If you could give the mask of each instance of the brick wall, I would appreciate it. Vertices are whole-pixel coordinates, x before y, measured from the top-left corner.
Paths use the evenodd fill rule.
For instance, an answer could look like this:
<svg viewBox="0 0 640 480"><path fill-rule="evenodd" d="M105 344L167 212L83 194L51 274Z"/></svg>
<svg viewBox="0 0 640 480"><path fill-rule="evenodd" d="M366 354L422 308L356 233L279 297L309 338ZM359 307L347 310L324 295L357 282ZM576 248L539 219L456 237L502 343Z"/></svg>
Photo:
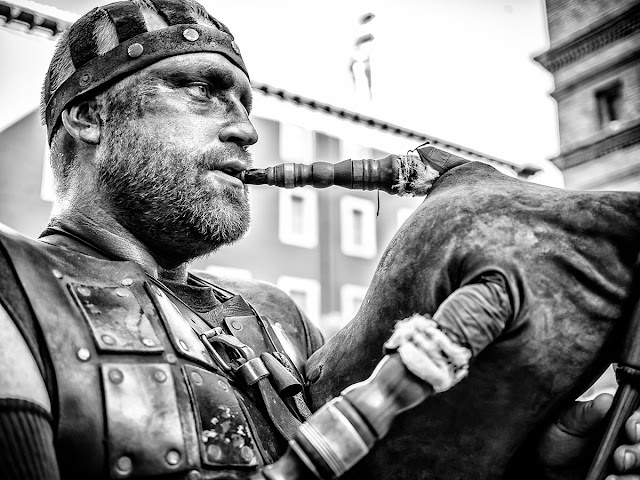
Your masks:
<svg viewBox="0 0 640 480"><path fill-rule="evenodd" d="M640 143L628 148L613 152L606 156L583 165L563 170L566 187L572 189L605 190L632 191L640 191L640 163L636 159L640 158Z"/></svg>
<svg viewBox="0 0 640 480"><path fill-rule="evenodd" d="M552 48L573 36L594 22L598 22L616 14L618 12L627 8L636 2L633 0L545 0L548 21L550 41Z"/></svg>
<svg viewBox="0 0 640 480"><path fill-rule="evenodd" d="M620 128L640 117L640 59L637 63L605 71L596 77L579 85L558 98L558 111L560 134L560 143L561 151L569 150L588 141L596 141L613 132L601 128L596 97L597 92L616 82L620 82L622 100L620 104Z"/></svg>

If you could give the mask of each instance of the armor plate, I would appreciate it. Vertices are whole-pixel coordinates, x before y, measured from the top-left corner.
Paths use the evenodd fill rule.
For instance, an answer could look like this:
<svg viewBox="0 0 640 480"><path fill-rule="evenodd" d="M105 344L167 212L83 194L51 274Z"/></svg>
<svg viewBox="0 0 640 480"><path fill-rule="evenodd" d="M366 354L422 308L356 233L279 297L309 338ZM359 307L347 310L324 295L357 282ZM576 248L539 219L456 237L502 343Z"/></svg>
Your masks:
<svg viewBox="0 0 640 480"><path fill-rule="evenodd" d="M193 400L196 411L202 465L210 466L252 466L257 465L258 451L246 420L231 386L224 377L197 367L185 365L183 369Z"/></svg>
<svg viewBox="0 0 640 480"><path fill-rule="evenodd" d="M157 285L150 285L149 289L155 301L162 318L166 324L170 339L174 346L181 356L194 361L204 364L210 368L214 366L214 362L200 339L189 323L204 330L209 328L194 314L184 314Z"/></svg>
<svg viewBox="0 0 640 480"><path fill-rule="evenodd" d="M165 364L124 364L106 363L101 366L102 380L104 390L109 448L109 465L113 478L125 478L172 473L186 468L186 455L184 439L176 397L174 381L170 367Z"/></svg>
<svg viewBox="0 0 640 480"><path fill-rule="evenodd" d="M84 317L88 323L98 349L105 352L149 352L156 353L165 351L150 321L130 288L124 286L112 287L100 287L70 283L69 288L79 305Z"/></svg>

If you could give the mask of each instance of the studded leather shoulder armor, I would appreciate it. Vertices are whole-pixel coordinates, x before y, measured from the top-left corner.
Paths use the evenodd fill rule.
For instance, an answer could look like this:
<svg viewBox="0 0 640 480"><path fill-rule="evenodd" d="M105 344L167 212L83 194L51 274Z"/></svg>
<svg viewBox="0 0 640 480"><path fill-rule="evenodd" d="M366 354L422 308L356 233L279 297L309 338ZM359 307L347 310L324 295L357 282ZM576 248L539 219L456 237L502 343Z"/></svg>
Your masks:
<svg viewBox="0 0 640 480"><path fill-rule="evenodd" d="M217 356L230 361L225 349L210 350L199 333L215 329L151 279L135 263L100 259L26 238L1 227L0 242L7 253L43 334L56 376L57 398L53 399L53 413L57 426L56 447L62 476L72 478L133 478L172 475L191 479L206 478L247 478L256 467L274 461L286 449L286 441L271 420L257 391L243 387L238 380L222 367ZM254 355L280 355L291 360L286 366L306 360L309 341L300 315L288 304L279 309L272 293L263 292L263 299L257 294L258 304L266 304L269 316L257 316L269 333L263 337L255 334L256 317L242 314L220 316L220 328L230 335L235 327L243 328L248 335L232 337L253 343ZM277 349L261 347L260 342L273 336ZM292 396L287 405L296 407Z"/></svg>

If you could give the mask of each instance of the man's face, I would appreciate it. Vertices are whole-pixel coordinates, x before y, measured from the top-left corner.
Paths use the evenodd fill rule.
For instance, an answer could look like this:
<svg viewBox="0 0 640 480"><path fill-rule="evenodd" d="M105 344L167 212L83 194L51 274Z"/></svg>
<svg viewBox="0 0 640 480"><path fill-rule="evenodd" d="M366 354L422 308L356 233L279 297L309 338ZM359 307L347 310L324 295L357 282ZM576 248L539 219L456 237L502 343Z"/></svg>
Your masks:
<svg viewBox="0 0 640 480"><path fill-rule="evenodd" d="M97 154L99 186L105 193L109 208L116 219L166 263L207 254L224 244L238 240L246 231L249 224L249 209L246 187L233 174L250 166L251 160L246 148L257 140L257 135L248 117L251 105L251 87L244 73L221 55L213 53L194 53L165 59L137 73L132 86L106 100L106 115Z"/></svg>

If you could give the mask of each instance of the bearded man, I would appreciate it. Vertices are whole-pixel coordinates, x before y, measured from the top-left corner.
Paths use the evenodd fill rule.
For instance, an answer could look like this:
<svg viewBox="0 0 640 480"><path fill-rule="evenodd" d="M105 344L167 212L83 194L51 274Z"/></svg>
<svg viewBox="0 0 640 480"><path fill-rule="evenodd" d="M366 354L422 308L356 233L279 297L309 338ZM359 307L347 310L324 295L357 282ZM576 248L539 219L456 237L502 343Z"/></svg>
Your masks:
<svg viewBox="0 0 640 480"><path fill-rule="evenodd" d="M3 479L110 478L250 478L282 455L293 432L306 417L304 363L322 344L322 336L285 294L265 283L232 281L189 271L190 262L240 238L249 226L248 190L234 175L252 165L247 148L258 140L250 118L252 92L247 70L230 31L192 0L137 0L106 5L83 16L61 37L45 80L41 110L51 146L51 159L56 185L56 198L50 224L37 242L2 227L0 242L0 475ZM571 409L542 436L540 464L553 474L584 454L591 430L598 428L611 400L601 397ZM628 423L631 445L619 449L616 459L619 471L629 471L639 465L638 416ZM242 379L232 373L259 356L262 372L243 370ZM276 330L269 319L277 319L283 328ZM640 479L632 474L620 479Z"/></svg>

